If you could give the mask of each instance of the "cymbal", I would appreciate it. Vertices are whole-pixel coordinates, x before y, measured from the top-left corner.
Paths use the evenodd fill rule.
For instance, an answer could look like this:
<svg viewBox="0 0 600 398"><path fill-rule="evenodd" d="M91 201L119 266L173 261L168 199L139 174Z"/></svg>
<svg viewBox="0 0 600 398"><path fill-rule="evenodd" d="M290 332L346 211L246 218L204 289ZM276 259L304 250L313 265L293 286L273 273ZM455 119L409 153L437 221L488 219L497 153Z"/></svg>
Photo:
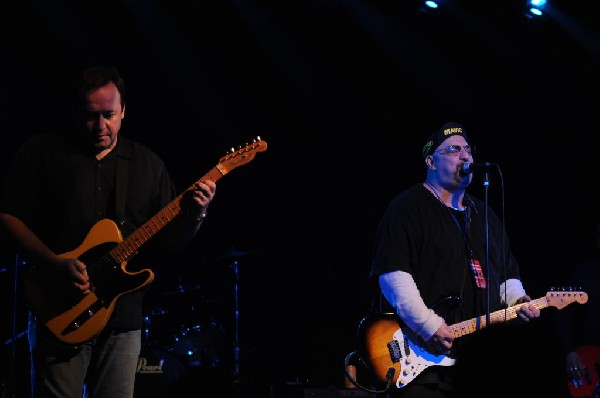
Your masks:
<svg viewBox="0 0 600 398"><path fill-rule="evenodd" d="M236 249L232 246L231 246L226 254L212 259L212 260L209 261L218 261L230 259L236 259L263 252L267 251L265 250L255 250L251 251L249 250L245 251L241 251Z"/></svg>
<svg viewBox="0 0 600 398"><path fill-rule="evenodd" d="M168 296L169 295L176 295L203 290L203 286L200 284L188 285L184 285L180 284L175 287L175 289L165 291L164 294Z"/></svg>

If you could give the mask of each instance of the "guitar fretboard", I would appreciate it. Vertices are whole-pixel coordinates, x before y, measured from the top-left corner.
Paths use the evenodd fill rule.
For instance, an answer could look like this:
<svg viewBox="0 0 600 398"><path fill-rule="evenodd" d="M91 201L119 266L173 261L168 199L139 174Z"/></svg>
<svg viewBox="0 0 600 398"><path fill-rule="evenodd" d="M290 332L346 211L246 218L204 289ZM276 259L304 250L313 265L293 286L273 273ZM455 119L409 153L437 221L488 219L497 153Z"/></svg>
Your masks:
<svg viewBox="0 0 600 398"><path fill-rule="evenodd" d="M119 263L125 262L130 257L145 243L176 217L181 213L181 200L185 191L171 202L120 243L110 250L109 255ZM266 142L261 140L259 136L253 143L248 145L221 158L219 163L196 182L210 180L215 182L239 165L244 164L252 160L256 152L260 152L266 150ZM186 191L192 189L192 184Z"/></svg>
<svg viewBox="0 0 600 398"><path fill-rule="evenodd" d="M545 296L531 301L525 304L530 304L540 310L549 306L553 306L560 309L574 302L584 303L587 302L587 293L576 291L550 291ZM485 315L477 317L451 325L449 326L455 338L472 333L486 327L487 320ZM520 309L525 303L521 303L504 309L490 313L490 322L491 324L504 322L516 318Z"/></svg>

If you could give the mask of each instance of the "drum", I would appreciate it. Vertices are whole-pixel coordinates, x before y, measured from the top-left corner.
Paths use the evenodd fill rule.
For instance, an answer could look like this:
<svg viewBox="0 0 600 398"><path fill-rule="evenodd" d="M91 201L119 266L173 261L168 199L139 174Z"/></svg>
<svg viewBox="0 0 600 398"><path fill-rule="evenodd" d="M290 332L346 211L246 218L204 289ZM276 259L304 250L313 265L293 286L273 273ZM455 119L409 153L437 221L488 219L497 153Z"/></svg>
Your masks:
<svg viewBox="0 0 600 398"><path fill-rule="evenodd" d="M208 319L210 320L190 326L182 326L179 332L174 336L171 345L166 349L189 366L200 367L215 368L220 367L226 354L223 350L226 341L224 326L213 319Z"/></svg>
<svg viewBox="0 0 600 398"><path fill-rule="evenodd" d="M204 335L205 330L220 328L212 319L220 319L223 309L221 300L208 296L205 291L204 285L197 283L189 286L181 284L159 292L153 296L146 296L144 300L144 326L143 333L144 343L171 352L174 344L181 338L186 345L190 339L197 340L197 335ZM174 350L183 352L179 347Z"/></svg>
<svg viewBox="0 0 600 398"><path fill-rule="evenodd" d="M175 331L168 328L173 324L173 320L169 319L170 313L165 309L159 308L150 309L144 310L143 318L142 341L145 345L156 347L163 347L170 342L169 338Z"/></svg>

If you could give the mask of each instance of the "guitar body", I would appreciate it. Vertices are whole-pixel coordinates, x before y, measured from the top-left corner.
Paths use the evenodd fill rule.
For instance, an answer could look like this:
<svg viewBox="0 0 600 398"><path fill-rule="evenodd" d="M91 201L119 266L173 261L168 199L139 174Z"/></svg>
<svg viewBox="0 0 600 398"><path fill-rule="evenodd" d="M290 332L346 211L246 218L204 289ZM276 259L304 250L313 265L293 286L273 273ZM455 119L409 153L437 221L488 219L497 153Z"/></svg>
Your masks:
<svg viewBox="0 0 600 398"><path fill-rule="evenodd" d="M393 335L399 327L395 314L389 313L380 313L365 317L360 323L358 328L359 340L362 344L360 351L362 357L366 357L366 363L370 368L372 374L378 382L385 383L385 378L387 373L390 368L394 369L393 381L396 381L401 369L400 361L396 360L396 356L390 354L389 347L390 342L393 342Z"/></svg>
<svg viewBox="0 0 600 398"><path fill-rule="evenodd" d="M77 258L87 265L93 292L84 296L72 296L65 293L64 282L53 280L54 277L36 268L31 269L25 280L25 293L33 311L42 325L50 332L50 339L59 344L78 345L93 338L104 328L114 309L116 301L123 294L137 290L150 283L154 277L153 271L147 269L132 273L126 271L126 262L119 264L106 254L109 249L122 241L121 232L113 221L104 219L94 225L78 249L59 255L63 258Z"/></svg>
<svg viewBox="0 0 600 398"><path fill-rule="evenodd" d="M596 397L600 395L599 378L598 376L600 371L600 346L585 345L577 348L576 350L587 369L587 373L583 379L581 385L576 385L569 379L568 385L571 398L585 398Z"/></svg>
<svg viewBox="0 0 600 398"><path fill-rule="evenodd" d="M393 368L393 381L398 388L402 388L409 383L428 367L433 365L446 366L454 365L455 359L448 356L434 354L427 349L425 344L407 328L402 329L397 316L391 313L377 313L364 318L359 325L359 334L361 341L365 342L361 352L367 357L367 363L371 365L373 373L378 382L385 383L391 368Z"/></svg>

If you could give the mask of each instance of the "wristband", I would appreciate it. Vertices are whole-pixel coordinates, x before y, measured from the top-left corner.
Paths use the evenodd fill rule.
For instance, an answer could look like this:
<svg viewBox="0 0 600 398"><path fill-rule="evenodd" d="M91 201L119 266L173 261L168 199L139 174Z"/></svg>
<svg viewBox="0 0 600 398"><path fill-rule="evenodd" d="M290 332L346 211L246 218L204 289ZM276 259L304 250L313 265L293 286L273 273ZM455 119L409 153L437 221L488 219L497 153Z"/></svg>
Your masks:
<svg viewBox="0 0 600 398"><path fill-rule="evenodd" d="M195 221L195 222L199 223L203 222L207 215L207 213L206 212L202 214L198 217L194 219Z"/></svg>

